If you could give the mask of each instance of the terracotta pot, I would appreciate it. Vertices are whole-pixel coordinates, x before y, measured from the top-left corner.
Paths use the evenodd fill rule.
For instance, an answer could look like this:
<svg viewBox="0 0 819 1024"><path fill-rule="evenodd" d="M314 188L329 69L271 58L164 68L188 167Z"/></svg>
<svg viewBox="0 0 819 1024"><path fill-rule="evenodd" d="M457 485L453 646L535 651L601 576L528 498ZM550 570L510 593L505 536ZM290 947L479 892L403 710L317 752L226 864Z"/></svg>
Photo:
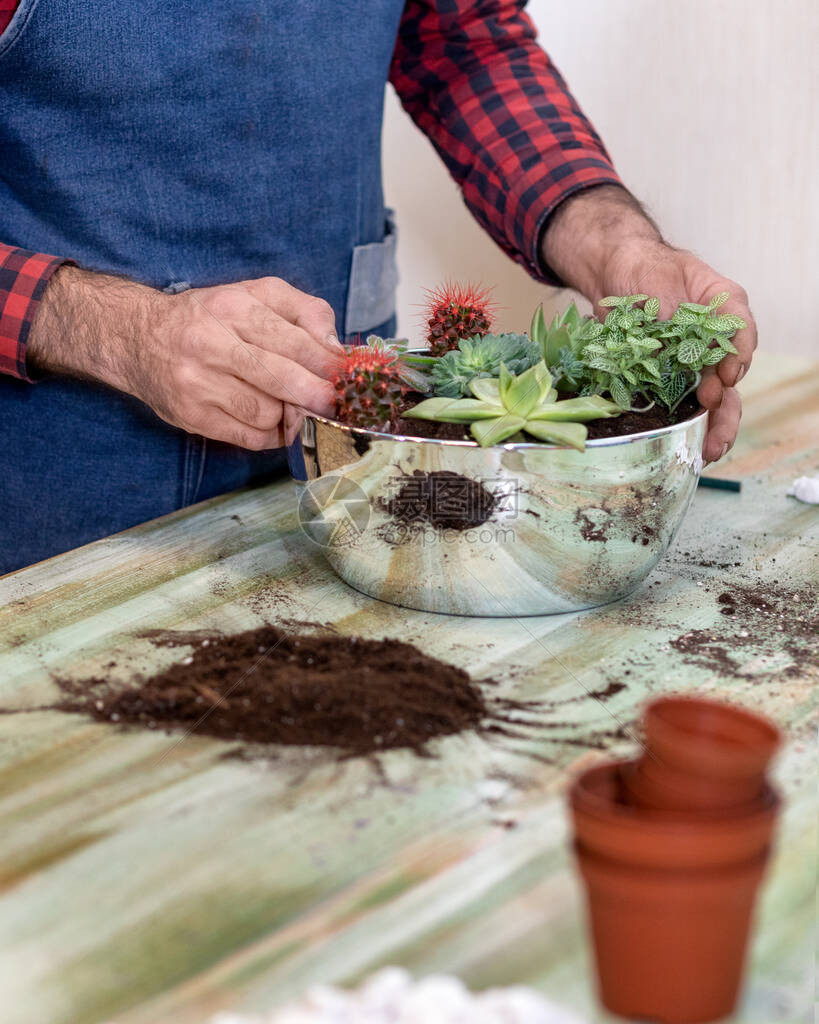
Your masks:
<svg viewBox="0 0 819 1024"><path fill-rule="evenodd" d="M585 884L602 1001L612 1013L676 1024L715 1020L730 1013L738 995L755 897L769 853L780 797L769 787L746 807L721 816L650 810L630 805L620 774L635 762L612 762L585 771L571 786L570 797L578 861Z"/></svg>
<svg viewBox="0 0 819 1024"><path fill-rule="evenodd" d="M736 706L717 701L681 696L663 697L648 705L643 714L643 727L646 750L635 773L630 774L627 784L632 801L644 806L694 811L709 810L718 811L751 803L764 792L766 770L781 741L780 731L768 720Z"/></svg>
<svg viewBox="0 0 819 1024"><path fill-rule="evenodd" d="M645 809L712 814L727 813L734 809L744 809L762 794L765 785L764 778L738 781L716 780L702 776L670 772L652 758L650 754L646 754L638 761L623 767L621 775L629 802Z"/></svg>
<svg viewBox="0 0 819 1024"><path fill-rule="evenodd" d="M699 816L656 810L649 813L629 802L620 774L635 762L610 762L591 769L577 778L571 788L570 797L576 840L590 853L636 866L699 870L746 862L760 855L770 844L780 804L779 795L768 785L758 798L740 810L719 816Z"/></svg>
<svg viewBox="0 0 819 1024"><path fill-rule="evenodd" d="M767 851L745 863L704 871L636 868L600 858L577 847L578 862L587 890L589 917L597 967L599 995L604 1006L613 1013L629 1018L651 1019L668 1024L690 1024L714 1020L731 1014L739 993L756 893L766 865Z"/></svg>

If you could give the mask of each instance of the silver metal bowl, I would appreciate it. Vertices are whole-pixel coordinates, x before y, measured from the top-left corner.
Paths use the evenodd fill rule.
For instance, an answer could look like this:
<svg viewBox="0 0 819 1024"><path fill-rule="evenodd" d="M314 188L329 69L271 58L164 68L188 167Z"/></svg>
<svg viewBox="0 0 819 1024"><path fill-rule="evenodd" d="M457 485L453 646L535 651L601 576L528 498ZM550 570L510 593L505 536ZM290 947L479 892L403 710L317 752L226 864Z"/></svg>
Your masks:
<svg viewBox="0 0 819 1024"><path fill-rule="evenodd" d="M509 443L485 449L470 441L442 441L353 429L322 417L307 417L301 433L303 464L293 472L306 485L300 499L300 520L306 533L322 546L334 571L354 589L390 603L421 610L472 616L520 616L567 612L612 602L635 590L667 550L692 499L702 466L701 453L707 414L703 412L678 425L637 434L588 442L584 452L537 443ZM433 504L438 489L441 503Z"/></svg>

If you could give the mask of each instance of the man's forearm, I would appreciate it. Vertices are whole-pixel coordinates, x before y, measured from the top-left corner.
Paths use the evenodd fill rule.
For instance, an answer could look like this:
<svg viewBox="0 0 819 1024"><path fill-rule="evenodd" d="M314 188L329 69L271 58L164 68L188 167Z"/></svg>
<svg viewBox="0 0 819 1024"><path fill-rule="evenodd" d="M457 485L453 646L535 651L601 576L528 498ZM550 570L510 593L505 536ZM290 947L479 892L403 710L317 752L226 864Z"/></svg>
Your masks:
<svg viewBox="0 0 819 1024"><path fill-rule="evenodd" d="M592 300L598 299L606 277L606 269L617 251L632 245L663 244L659 230L636 199L622 186L605 184L583 190L567 198L552 215L541 240L541 253L544 263L566 284Z"/></svg>
<svg viewBox="0 0 819 1024"><path fill-rule="evenodd" d="M63 266L56 271L45 291L32 327L28 342L28 362L33 370L98 380L123 390L131 390L133 382L125 379L123 354L127 352L132 357L126 362L132 366L138 337L145 332L155 301L162 297L151 289L118 277L86 271L73 266Z"/></svg>

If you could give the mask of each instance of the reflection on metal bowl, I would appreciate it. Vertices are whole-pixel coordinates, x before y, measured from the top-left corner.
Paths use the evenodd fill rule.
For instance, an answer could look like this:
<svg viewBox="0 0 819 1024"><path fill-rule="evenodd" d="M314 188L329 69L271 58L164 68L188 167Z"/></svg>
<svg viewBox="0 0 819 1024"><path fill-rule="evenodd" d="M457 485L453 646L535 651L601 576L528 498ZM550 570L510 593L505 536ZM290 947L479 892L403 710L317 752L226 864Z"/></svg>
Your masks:
<svg viewBox="0 0 819 1024"><path fill-rule="evenodd" d="M307 417L301 432L304 485L299 515L304 529L323 549L336 574L357 590L390 603L427 611L476 616L519 616L567 612L612 602L635 590L667 550L693 497L702 465L700 454L708 415L704 412L678 425L627 436L589 441L585 452L534 443L510 443L485 449L469 441L433 440L355 429L321 417Z"/></svg>

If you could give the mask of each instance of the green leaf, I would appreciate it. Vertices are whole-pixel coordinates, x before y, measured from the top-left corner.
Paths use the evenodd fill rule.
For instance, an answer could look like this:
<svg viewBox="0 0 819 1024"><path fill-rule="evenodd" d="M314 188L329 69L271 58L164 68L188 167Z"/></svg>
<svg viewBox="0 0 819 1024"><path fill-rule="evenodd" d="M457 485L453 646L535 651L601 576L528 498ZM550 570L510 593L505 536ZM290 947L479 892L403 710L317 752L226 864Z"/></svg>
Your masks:
<svg viewBox="0 0 819 1024"><path fill-rule="evenodd" d="M628 409L631 405L631 393L629 389L619 377L613 377L609 386L609 390L613 400L622 409Z"/></svg>
<svg viewBox="0 0 819 1024"><path fill-rule="evenodd" d="M689 302L684 302L678 307L698 314L710 312L710 306Z"/></svg>
<svg viewBox="0 0 819 1024"><path fill-rule="evenodd" d="M738 351L731 341L725 337L717 337L716 339L717 343L724 353L738 354Z"/></svg>
<svg viewBox="0 0 819 1024"><path fill-rule="evenodd" d="M605 372L616 373L618 368L616 363L609 356L593 356L586 360L587 365L593 369L600 370Z"/></svg>
<svg viewBox="0 0 819 1024"><path fill-rule="evenodd" d="M708 309L713 310L724 304L730 297L730 292L722 292L714 296L710 301Z"/></svg>
<svg viewBox="0 0 819 1024"><path fill-rule="evenodd" d="M508 374L508 382L504 382L503 371L507 368L501 363L500 395L504 406L513 415L525 418L548 394L552 386L552 377L545 363L542 361L515 378Z"/></svg>
<svg viewBox="0 0 819 1024"><path fill-rule="evenodd" d="M558 401L547 406L540 406L527 417L527 422L539 421L560 422L584 422L600 418L609 418L620 414L622 410L619 406L597 395Z"/></svg>
<svg viewBox="0 0 819 1024"><path fill-rule="evenodd" d="M528 420L525 425L526 432L538 440L571 447L584 452L587 433L587 429L582 423L560 423Z"/></svg>
<svg viewBox="0 0 819 1024"><path fill-rule="evenodd" d="M531 339L537 343L542 349L547 335L547 329L544 316L542 304L539 304L535 310L531 321L529 334Z"/></svg>
<svg viewBox="0 0 819 1024"><path fill-rule="evenodd" d="M647 358L640 360L640 364L652 377L660 379L660 369L659 364L656 359Z"/></svg>
<svg viewBox="0 0 819 1024"><path fill-rule="evenodd" d="M724 358L725 354L720 347L714 347L706 350L703 354L700 361L703 366L715 365L721 361Z"/></svg>
<svg viewBox="0 0 819 1024"><path fill-rule="evenodd" d="M699 338L687 338L680 343L677 354L679 362L689 365L698 362L707 347L707 343Z"/></svg>
<svg viewBox="0 0 819 1024"><path fill-rule="evenodd" d="M497 406L500 411L503 411L503 405L500 397L499 382L497 378L473 378L469 385L470 390L475 398L484 403Z"/></svg>
<svg viewBox="0 0 819 1024"><path fill-rule="evenodd" d="M710 331L723 333L743 329L747 326L745 320L738 316L731 314L721 314L706 319L703 326Z"/></svg>
<svg viewBox="0 0 819 1024"><path fill-rule="evenodd" d="M483 447L499 444L524 428L526 421L523 417L508 414L488 420L473 422L470 428L472 434L476 441Z"/></svg>
<svg viewBox="0 0 819 1024"><path fill-rule="evenodd" d="M660 307L660 300L656 297L647 298L643 308L645 314L649 317L653 319L658 316Z"/></svg>
<svg viewBox="0 0 819 1024"><path fill-rule="evenodd" d="M623 297L611 296L602 298L598 301L598 305L605 308L612 307L619 307L624 301Z"/></svg>
<svg viewBox="0 0 819 1024"><path fill-rule="evenodd" d="M544 359L549 366L555 365L559 358L559 354L562 349L570 346L571 339L569 330L567 326L563 326L549 331L544 343L540 346Z"/></svg>
<svg viewBox="0 0 819 1024"><path fill-rule="evenodd" d="M469 423L481 419L497 418L499 414L498 406L474 399L467 398L459 399L452 399L444 397L434 397L421 402L403 413L404 417L442 422L463 423Z"/></svg>
<svg viewBox="0 0 819 1024"><path fill-rule="evenodd" d="M562 321L569 329L571 333L580 326L581 318L576 306L572 301L563 315Z"/></svg>
<svg viewBox="0 0 819 1024"><path fill-rule="evenodd" d="M691 326L697 324L699 321L697 314L681 306L672 314L672 323L682 326Z"/></svg>

